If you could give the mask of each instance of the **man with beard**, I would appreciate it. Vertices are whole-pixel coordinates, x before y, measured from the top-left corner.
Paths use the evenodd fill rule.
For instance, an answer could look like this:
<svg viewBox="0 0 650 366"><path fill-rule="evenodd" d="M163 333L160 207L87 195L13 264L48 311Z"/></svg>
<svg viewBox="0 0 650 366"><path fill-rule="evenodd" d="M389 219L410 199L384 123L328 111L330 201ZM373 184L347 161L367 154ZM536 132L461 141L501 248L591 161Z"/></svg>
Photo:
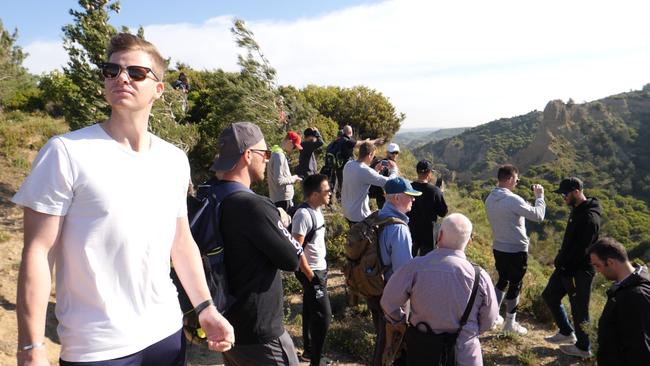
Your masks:
<svg viewBox="0 0 650 366"><path fill-rule="evenodd" d="M254 193L248 189L252 182L263 181L266 164L272 155L258 126L249 122L237 122L226 128L219 137L219 154L211 168L216 174L220 181L217 185L233 184L242 185L245 190L230 194L221 203L222 216L220 223L220 230L223 238L225 262L228 286L235 301L225 316L233 325L237 344L229 351L224 353L224 361L226 366L255 365L299 365L293 342L283 326L283 291L280 271L297 271L303 247L293 239L283 223L280 212L268 198Z"/></svg>
<svg viewBox="0 0 650 366"><path fill-rule="evenodd" d="M611 238L604 238L599 240L587 250L594 268L608 280L615 282L607 292L608 299L598 323L598 344L597 359L598 365L604 366L615 365L638 366L650 364L650 345L648 341L650 337L650 276L646 267L631 264L629 260L625 249L622 244Z"/></svg>
<svg viewBox="0 0 650 366"><path fill-rule="evenodd" d="M595 272L586 249L598 240L602 210L600 204L596 198L589 198L584 195L582 181L574 176L562 180L559 187L555 192L562 194L567 205L572 207L561 248L554 261L555 269L551 276L542 296L550 310L559 329L558 333L544 339L550 343L561 344L560 349L563 353L582 358L587 358L591 356L589 337L585 331L585 323L589 323L589 305L591 288ZM569 298L574 325L570 323L561 300L568 294Z"/></svg>

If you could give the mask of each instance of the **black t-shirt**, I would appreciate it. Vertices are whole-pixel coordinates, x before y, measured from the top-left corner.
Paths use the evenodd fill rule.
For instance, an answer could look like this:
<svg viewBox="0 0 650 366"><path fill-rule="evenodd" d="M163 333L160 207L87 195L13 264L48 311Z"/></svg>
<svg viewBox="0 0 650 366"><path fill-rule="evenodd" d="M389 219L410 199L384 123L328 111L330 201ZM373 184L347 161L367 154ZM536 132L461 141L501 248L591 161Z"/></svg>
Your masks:
<svg viewBox="0 0 650 366"><path fill-rule="evenodd" d="M317 166L316 159L314 155L314 151L321 147L325 143L319 135L316 141L302 141L301 145L303 149L300 151L299 158L299 162L296 171L298 175L303 177L314 174L318 172Z"/></svg>
<svg viewBox="0 0 650 366"><path fill-rule="evenodd" d="M237 344L261 344L277 338L284 332L283 321L283 291L280 270L289 271L297 271L299 264L299 257L302 252L302 246L292 238L290 234L282 225L278 211L271 201L266 197L246 192L237 192L226 198L222 203L222 214L220 227L224 242L225 263L229 288L236 301L225 316L234 328Z"/></svg>
<svg viewBox="0 0 650 366"><path fill-rule="evenodd" d="M340 157L344 162L352 158L353 156L354 149L356 145L357 141L353 138L351 137L343 136L342 139L341 144L341 148Z"/></svg>
<svg viewBox="0 0 650 366"><path fill-rule="evenodd" d="M409 225L413 231L421 229L426 230L431 230L438 217L443 217L447 214L448 210L442 191L437 187L428 183L412 182L412 186L414 189L422 192L421 196L415 197L415 201L413 202L411 211L406 214L409 216Z"/></svg>

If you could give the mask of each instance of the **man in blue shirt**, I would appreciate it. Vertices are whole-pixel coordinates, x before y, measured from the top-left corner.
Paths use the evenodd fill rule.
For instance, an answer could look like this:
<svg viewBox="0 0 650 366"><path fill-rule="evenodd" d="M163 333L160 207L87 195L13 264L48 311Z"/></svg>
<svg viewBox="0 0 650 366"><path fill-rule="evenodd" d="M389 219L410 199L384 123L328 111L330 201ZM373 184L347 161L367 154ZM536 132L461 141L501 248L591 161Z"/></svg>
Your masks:
<svg viewBox="0 0 650 366"><path fill-rule="evenodd" d="M386 202L379 213L379 219L393 217L403 221L403 223L396 223L385 226L379 235L379 244L381 260L384 267L384 280L387 281L396 270L412 259L411 251L412 242L408 224L409 217L405 214L411 209L414 197L423 194L413 189L409 181L401 177L396 177L387 181L384 187L386 194ZM385 334L386 322L380 304L380 297L371 297L367 299L369 308L371 312L377 336L375 346L373 365L382 365L381 358L385 343Z"/></svg>

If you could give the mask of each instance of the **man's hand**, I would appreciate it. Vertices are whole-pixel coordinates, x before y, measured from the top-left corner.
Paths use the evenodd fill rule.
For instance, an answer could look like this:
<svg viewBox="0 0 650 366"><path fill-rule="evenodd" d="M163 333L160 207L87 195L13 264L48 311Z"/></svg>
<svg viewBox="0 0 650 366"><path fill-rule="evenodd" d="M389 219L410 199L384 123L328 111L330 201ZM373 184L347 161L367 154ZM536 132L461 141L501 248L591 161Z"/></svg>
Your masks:
<svg viewBox="0 0 650 366"><path fill-rule="evenodd" d="M225 352L229 350L234 346L235 340L234 331L232 325L218 312L214 306L210 306L200 313L199 320L201 327L206 333L208 341L208 348L211 350L221 352Z"/></svg>
<svg viewBox="0 0 650 366"><path fill-rule="evenodd" d="M534 184L532 187L536 198L543 198L544 194L544 189L542 185L538 184Z"/></svg>
<svg viewBox="0 0 650 366"><path fill-rule="evenodd" d="M19 351L17 354L17 366L51 366L47 358L47 353L45 347L40 347L25 351Z"/></svg>

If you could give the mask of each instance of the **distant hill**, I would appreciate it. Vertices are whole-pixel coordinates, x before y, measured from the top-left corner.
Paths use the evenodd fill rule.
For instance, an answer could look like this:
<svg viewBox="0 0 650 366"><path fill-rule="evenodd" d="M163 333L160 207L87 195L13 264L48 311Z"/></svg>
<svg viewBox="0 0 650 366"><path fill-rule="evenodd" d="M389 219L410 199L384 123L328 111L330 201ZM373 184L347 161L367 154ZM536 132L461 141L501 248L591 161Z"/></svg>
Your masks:
<svg viewBox="0 0 650 366"><path fill-rule="evenodd" d="M403 131L399 131L395 136L392 141L400 145L407 146L411 149L418 146L439 141L443 139L455 136L460 134L469 128L463 127L464 128L425 129L427 128L419 129L411 129Z"/></svg>
<svg viewBox="0 0 650 366"><path fill-rule="evenodd" d="M523 173L530 170L529 175L538 175L552 182L570 174L580 176L591 185L615 190L621 194L630 195L650 201L650 104L650 87L640 91L619 94L595 101L579 104L557 100L550 101L542 112L534 111L525 115L497 120L468 130L454 137L426 144L414 149L414 154L420 158L430 158L454 172L460 181L495 177L498 165L509 162L517 165Z"/></svg>

